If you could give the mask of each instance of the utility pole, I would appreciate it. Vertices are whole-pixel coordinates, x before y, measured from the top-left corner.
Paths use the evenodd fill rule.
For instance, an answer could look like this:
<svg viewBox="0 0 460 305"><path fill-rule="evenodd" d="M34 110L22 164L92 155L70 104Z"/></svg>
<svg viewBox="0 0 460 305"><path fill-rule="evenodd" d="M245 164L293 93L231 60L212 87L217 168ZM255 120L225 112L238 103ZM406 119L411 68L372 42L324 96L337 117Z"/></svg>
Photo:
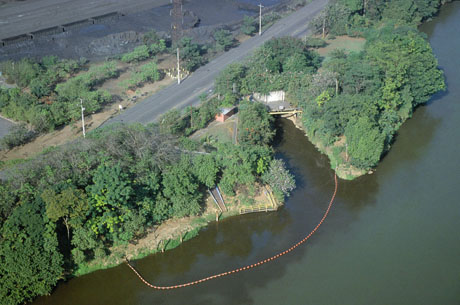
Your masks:
<svg viewBox="0 0 460 305"><path fill-rule="evenodd" d="M80 97L81 107L82 123L82 127L83 135L84 139L86 137L85 128L84 116L84 112L85 108L83 106L83 101Z"/></svg>
<svg viewBox="0 0 460 305"><path fill-rule="evenodd" d="M179 46L177 49L177 79L179 85L181 83L180 72L180 55Z"/></svg>
<svg viewBox="0 0 460 305"><path fill-rule="evenodd" d="M261 3L258 5L260 9L259 12L259 37L262 33L262 7L264 7Z"/></svg>

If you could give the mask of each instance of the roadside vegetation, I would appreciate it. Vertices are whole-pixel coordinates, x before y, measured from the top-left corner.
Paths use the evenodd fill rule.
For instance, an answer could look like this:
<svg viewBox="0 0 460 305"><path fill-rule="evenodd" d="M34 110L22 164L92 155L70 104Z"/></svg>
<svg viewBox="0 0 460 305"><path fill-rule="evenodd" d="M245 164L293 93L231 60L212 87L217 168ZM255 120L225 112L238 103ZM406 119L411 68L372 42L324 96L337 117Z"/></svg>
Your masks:
<svg viewBox="0 0 460 305"><path fill-rule="evenodd" d="M8 61L0 63L0 70L8 83L14 85L10 88L0 88L0 112L3 116L18 122L25 123L31 134L40 134L47 133L81 119L81 111L80 98L84 101L85 115L90 115L100 111L107 105L119 99L110 92L101 88L107 80L116 79L123 73L128 73L128 77L119 81L118 87L125 91L130 90L134 91L145 84L157 82L165 77L167 71L158 67L158 57L175 53L175 46L171 46L171 42L161 38L152 30L144 35L143 44L137 47L131 52L121 55L117 58L100 63L90 63L85 59L76 60L60 59L54 56L48 56L38 60L28 58L17 61ZM196 44L188 37L183 37L176 45L181 48L181 62L186 75L206 63L208 50L212 48L223 52L235 44L231 33L224 30L215 32L216 40L215 46L207 46ZM1 148L8 149L24 144L33 137L24 137L14 130Z"/></svg>

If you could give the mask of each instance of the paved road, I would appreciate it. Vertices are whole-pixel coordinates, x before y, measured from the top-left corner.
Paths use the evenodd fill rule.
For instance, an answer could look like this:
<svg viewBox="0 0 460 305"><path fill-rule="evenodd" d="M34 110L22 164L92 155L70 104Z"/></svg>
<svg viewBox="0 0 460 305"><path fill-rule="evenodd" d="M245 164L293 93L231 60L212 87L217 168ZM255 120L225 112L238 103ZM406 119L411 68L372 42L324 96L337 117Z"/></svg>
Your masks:
<svg viewBox="0 0 460 305"><path fill-rule="evenodd" d="M0 139L4 137L7 133L8 135L9 130L13 125L13 123L5 119L0 117Z"/></svg>
<svg viewBox="0 0 460 305"><path fill-rule="evenodd" d="M69 23L117 11L126 12L145 10L171 3L170 0L59 0L30 0L21 2L11 2L0 7L0 40L10 37L55 26Z"/></svg>
<svg viewBox="0 0 460 305"><path fill-rule="evenodd" d="M313 2L290 15L280 20L266 31L261 36L257 36L244 42L239 46L223 54L204 66L197 70L179 85L175 84L170 86L147 98L131 108L127 109L121 114L106 122L104 125L117 122L122 122L127 123L138 122L146 124L156 120L158 116L175 107L180 109L190 105L195 105L199 103L199 95L212 89L214 84L214 80L223 69L230 63L242 61L255 49L271 38L291 35L292 36L299 37L308 33L308 24L311 19L325 7L327 0L314 0Z"/></svg>

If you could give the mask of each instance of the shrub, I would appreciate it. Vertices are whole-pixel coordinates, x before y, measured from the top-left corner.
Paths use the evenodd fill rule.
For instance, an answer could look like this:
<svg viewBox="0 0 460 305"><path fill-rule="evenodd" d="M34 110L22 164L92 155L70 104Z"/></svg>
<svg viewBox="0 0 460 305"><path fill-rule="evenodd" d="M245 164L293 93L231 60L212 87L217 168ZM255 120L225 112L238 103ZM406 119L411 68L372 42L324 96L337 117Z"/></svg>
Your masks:
<svg viewBox="0 0 460 305"><path fill-rule="evenodd" d="M319 38L312 37L308 37L306 40L306 46L310 48L318 48L325 47L327 44L323 39Z"/></svg>
<svg viewBox="0 0 460 305"><path fill-rule="evenodd" d="M136 62L144 60L149 58L150 57L149 48L145 45L141 45L143 46L136 47L132 52L125 54L122 56L121 61L129 63L132 62L136 61Z"/></svg>
<svg viewBox="0 0 460 305"><path fill-rule="evenodd" d="M30 59L23 59L17 62L10 61L4 62L0 64L0 69L6 76L7 82L12 83L16 83L19 87L23 88L28 86L31 81L39 75L41 71L40 67L37 63Z"/></svg>
<svg viewBox="0 0 460 305"><path fill-rule="evenodd" d="M244 16L243 21L243 23L240 30L243 34L248 35L250 36L256 32L255 20L252 18L248 16Z"/></svg>
<svg viewBox="0 0 460 305"><path fill-rule="evenodd" d="M216 49L219 51L225 51L229 49L233 44L234 40L231 33L227 30L222 29L217 31L216 31L213 36L216 42Z"/></svg>
<svg viewBox="0 0 460 305"><path fill-rule="evenodd" d="M166 42L165 40L160 38L157 33L153 30L151 31L146 33L143 37L143 41L145 45L149 46L149 50L151 55L153 56L165 51L166 47Z"/></svg>
<svg viewBox="0 0 460 305"><path fill-rule="evenodd" d="M206 48L201 45L194 43L190 37L184 37L178 42L178 46L180 49L180 55L182 63L183 68L188 71L193 71L200 66L205 63L204 53L206 53Z"/></svg>
<svg viewBox="0 0 460 305"><path fill-rule="evenodd" d="M280 159L275 159L271 161L269 169L262 176L262 180L266 183L270 185L275 193L282 194L288 197L290 193L295 187L295 181L293 176L289 172L286 168L284 161Z"/></svg>
<svg viewBox="0 0 460 305"><path fill-rule="evenodd" d="M8 134L3 138L1 139L1 143L2 149L11 149L17 146L19 146L25 144L31 140L32 139L33 139L36 134L34 131L29 130L25 124L17 124L19 125L14 125L10 130L9 134Z"/></svg>

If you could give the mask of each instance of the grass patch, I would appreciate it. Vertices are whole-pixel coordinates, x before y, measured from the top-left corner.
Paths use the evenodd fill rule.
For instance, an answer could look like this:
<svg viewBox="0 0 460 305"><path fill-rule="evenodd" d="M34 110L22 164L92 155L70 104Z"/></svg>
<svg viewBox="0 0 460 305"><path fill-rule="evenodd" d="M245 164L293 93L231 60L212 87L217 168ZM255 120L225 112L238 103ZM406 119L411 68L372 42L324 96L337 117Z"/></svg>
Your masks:
<svg viewBox="0 0 460 305"><path fill-rule="evenodd" d="M203 134L202 138L206 138L210 140L210 141L214 140L221 143L228 142L232 142L233 140L233 135L234 123L235 122L231 121L230 122L226 122L212 127L207 129L205 134Z"/></svg>
<svg viewBox="0 0 460 305"><path fill-rule="evenodd" d="M359 52L363 50L366 41L362 38L357 38L345 36L339 36L334 39L326 39L327 46L317 49L318 53L325 58L324 61L326 61L329 59L328 55L332 51L336 49L343 49L347 52Z"/></svg>

